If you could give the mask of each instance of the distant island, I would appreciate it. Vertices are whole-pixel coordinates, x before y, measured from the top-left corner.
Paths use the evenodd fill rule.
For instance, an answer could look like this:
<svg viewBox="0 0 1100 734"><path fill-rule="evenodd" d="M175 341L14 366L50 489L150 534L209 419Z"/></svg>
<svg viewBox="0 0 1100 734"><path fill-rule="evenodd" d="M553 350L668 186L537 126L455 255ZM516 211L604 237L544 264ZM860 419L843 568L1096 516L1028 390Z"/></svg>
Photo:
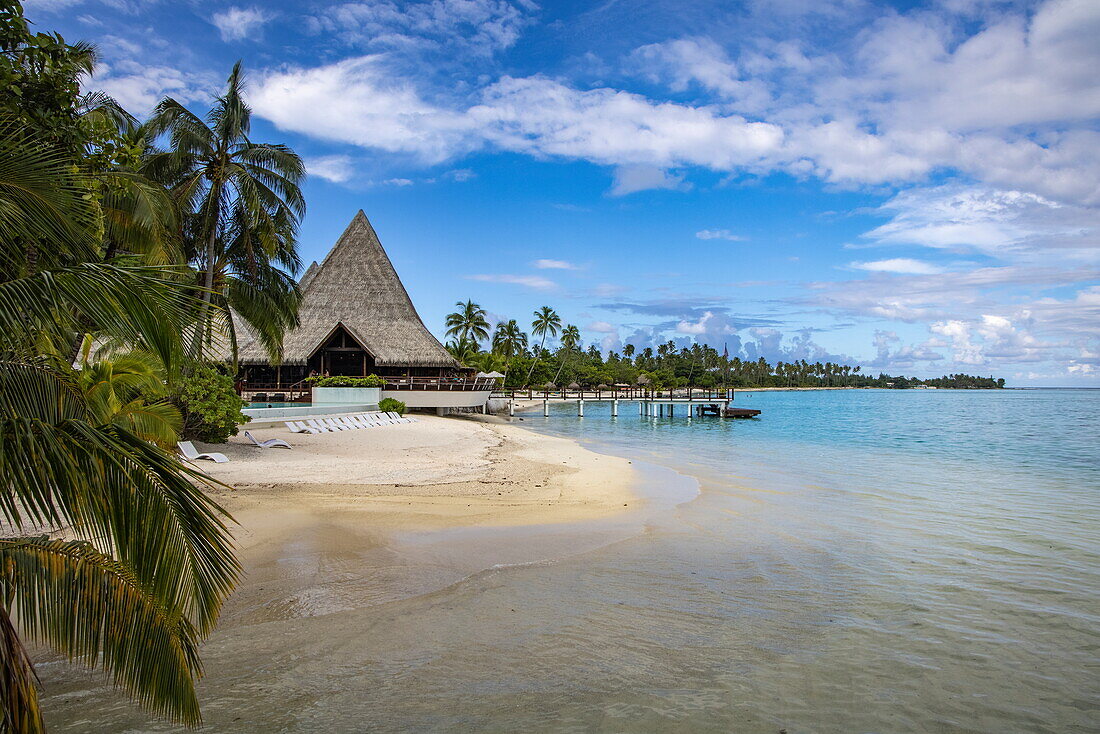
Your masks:
<svg viewBox="0 0 1100 734"><path fill-rule="evenodd" d="M515 319L501 320L492 329L485 309L474 301L458 302L456 311L446 316L447 349L459 363L486 373L501 373L504 387L513 389L602 388L644 386L651 389L698 388L789 388L1004 389L1005 379L957 374L928 379L880 374L876 377L863 373L861 366L808 360L768 362L765 358L743 359L702 343L678 348L673 341L639 349L632 343L606 353L594 344L583 347L579 327L563 323L555 309L545 305L532 314L530 337ZM555 348L547 348L550 338L559 342Z"/></svg>

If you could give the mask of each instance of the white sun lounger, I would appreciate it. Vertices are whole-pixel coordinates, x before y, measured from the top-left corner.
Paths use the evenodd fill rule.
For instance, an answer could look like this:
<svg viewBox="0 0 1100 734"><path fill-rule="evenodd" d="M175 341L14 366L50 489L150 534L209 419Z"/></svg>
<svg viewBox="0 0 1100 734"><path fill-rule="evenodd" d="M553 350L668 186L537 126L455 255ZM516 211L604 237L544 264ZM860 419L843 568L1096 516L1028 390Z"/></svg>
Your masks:
<svg viewBox="0 0 1100 734"><path fill-rule="evenodd" d="M305 421L306 425L313 428L317 431L322 433L325 432L330 432L334 430L326 425L320 421L316 419L309 419Z"/></svg>
<svg viewBox="0 0 1100 734"><path fill-rule="evenodd" d="M331 427L336 430L352 430L352 427L335 418L322 419L322 423Z"/></svg>
<svg viewBox="0 0 1100 734"><path fill-rule="evenodd" d="M382 426L391 425L392 421L380 413L373 413L368 416L369 420L373 421L375 425Z"/></svg>
<svg viewBox="0 0 1100 734"><path fill-rule="evenodd" d="M216 463L224 463L230 460L223 454L214 452L206 453L200 453L191 441L182 441L177 444L182 455L188 460L193 461L200 459L212 460Z"/></svg>
<svg viewBox="0 0 1100 734"><path fill-rule="evenodd" d="M295 433L300 433L315 434L325 432L319 429L309 426L302 422L294 421L287 421L285 424L289 430Z"/></svg>
<svg viewBox="0 0 1100 734"><path fill-rule="evenodd" d="M261 441L255 438L248 430L244 431L244 435L250 442L259 447L267 449L267 448L282 447L289 449L293 447L283 440L276 438Z"/></svg>
<svg viewBox="0 0 1100 734"><path fill-rule="evenodd" d="M349 416L348 420L356 425L360 428L373 428L377 426L368 420L365 415L357 414L358 415Z"/></svg>
<svg viewBox="0 0 1100 734"><path fill-rule="evenodd" d="M401 423L405 423L412 422L412 419L404 417L397 413L392 411L385 414L396 422Z"/></svg>

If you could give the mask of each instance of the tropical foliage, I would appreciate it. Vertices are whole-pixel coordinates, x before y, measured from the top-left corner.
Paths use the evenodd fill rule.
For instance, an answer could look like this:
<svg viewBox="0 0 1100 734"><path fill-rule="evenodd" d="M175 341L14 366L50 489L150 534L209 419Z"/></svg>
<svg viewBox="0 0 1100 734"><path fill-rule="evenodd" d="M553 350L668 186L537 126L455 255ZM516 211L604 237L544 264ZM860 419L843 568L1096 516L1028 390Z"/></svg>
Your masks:
<svg viewBox="0 0 1100 734"><path fill-rule="evenodd" d="M0 523L0 731L43 731L37 676L26 643L51 646L73 661L97 668L148 709L191 726L202 721L194 685L202 670L197 652L239 576L226 514L206 493L214 481L179 460L170 449L183 431L208 440L222 440L242 421L241 404L224 369L200 359L209 345L233 338L226 306L233 306L269 347L296 318L296 288L287 273L298 265L294 241L301 212L301 161L285 147L251 143L238 66L230 76L228 89L203 120L168 99L150 124L140 124L104 94L80 92L95 62L95 49L51 34L30 33L18 2L0 1Z"/></svg>
<svg viewBox="0 0 1100 734"><path fill-rule="evenodd" d="M363 388L376 388L384 386L385 381L381 376L375 375L368 375L364 377L338 376L315 376L306 379L306 382L314 387L340 387Z"/></svg>
<svg viewBox="0 0 1100 734"><path fill-rule="evenodd" d="M306 206L298 185L306 174L301 159L285 145L252 142L250 138L251 110L242 98L243 74L239 61L230 74L224 94L218 98L204 120L170 97L160 103L148 125L151 136L167 135L169 149L149 154L142 171L168 188L183 217L182 237L185 256L198 270L203 301L221 307L221 314L230 307L254 331L275 361L279 362L283 333L296 325L300 294L292 273L301 267L296 248L297 226ZM206 322L220 311L205 309L196 335L199 353L213 341Z"/></svg>
<svg viewBox="0 0 1100 734"><path fill-rule="evenodd" d="M395 412L402 415L406 412L407 406L405 402L390 398L383 398L378 405L380 411L387 412Z"/></svg>
<svg viewBox="0 0 1100 734"><path fill-rule="evenodd" d="M240 411L246 405L236 392L233 379L221 367L200 362L192 365L187 374L176 382L172 394L172 399L182 415L182 438L195 439L209 443L222 443L238 432L238 425L251 420Z"/></svg>

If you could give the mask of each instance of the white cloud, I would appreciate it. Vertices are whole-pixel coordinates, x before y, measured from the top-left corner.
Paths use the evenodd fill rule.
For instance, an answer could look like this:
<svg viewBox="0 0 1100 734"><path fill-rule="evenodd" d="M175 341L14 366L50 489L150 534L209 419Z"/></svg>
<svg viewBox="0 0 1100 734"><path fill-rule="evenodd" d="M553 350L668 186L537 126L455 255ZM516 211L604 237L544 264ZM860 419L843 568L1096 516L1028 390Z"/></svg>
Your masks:
<svg viewBox="0 0 1100 734"><path fill-rule="evenodd" d="M485 58L514 45L527 25L533 21L532 11L538 8L533 2L498 0L437 0L398 2L390 0L373 0L369 2L345 2L326 7L324 11L309 18L310 31L335 38L346 44L374 50L384 48L407 52L429 52L458 54Z"/></svg>
<svg viewBox="0 0 1100 734"><path fill-rule="evenodd" d="M1004 257L1031 249L1057 246L1072 254L1072 250L1094 250L1100 246L1100 212L1079 206L1060 204L1033 193L951 185L902 191L880 207L880 211L893 217L889 222L862 235L876 244L912 244L933 248L980 251Z"/></svg>
<svg viewBox="0 0 1100 734"><path fill-rule="evenodd" d="M533 266L539 269L552 269L575 270L579 270L580 267L567 261L552 259L538 259L533 264Z"/></svg>
<svg viewBox="0 0 1100 734"><path fill-rule="evenodd" d="M612 196L623 196L640 191L657 189L678 190L686 190L691 188L690 184L685 182L683 174L674 174L655 166L643 165L618 166L614 172L614 183L609 192Z"/></svg>
<svg viewBox="0 0 1100 734"><path fill-rule="evenodd" d="M850 267L873 272L879 272L926 275L943 272L942 268L925 262L907 258L895 258L883 260L866 262L856 262L850 263Z"/></svg>
<svg viewBox="0 0 1100 734"><path fill-rule="evenodd" d="M148 115L165 96L171 96L184 104L195 103L208 104L213 98L213 92L217 87L217 78L210 74L189 72L166 66L146 65L130 60L126 60L113 64L102 64L97 67L96 74L87 86L101 90L112 97L131 113L140 117Z"/></svg>
<svg viewBox="0 0 1100 734"><path fill-rule="evenodd" d="M584 328L588 331L609 334L617 334L618 330L617 327L605 321L595 321L589 324Z"/></svg>
<svg viewBox="0 0 1100 734"><path fill-rule="evenodd" d="M556 283L546 278L539 276L528 276L505 274L477 274L464 277L469 280L485 282L514 284L537 290L551 290L557 287Z"/></svg>
<svg viewBox="0 0 1100 734"><path fill-rule="evenodd" d="M343 183L349 180L355 171L350 157L343 155L331 155L305 159L306 169L309 175L318 177L334 183Z"/></svg>
<svg viewBox="0 0 1100 734"><path fill-rule="evenodd" d="M414 185L414 181L407 178L393 178L382 181L383 185L390 185L400 187L405 187Z"/></svg>
<svg viewBox="0 0 1100 734"><path fill-rule="evenodd" d="M226 10L214 14L210 22L219 29L222 40L228 42L241 40L254 37L274 16L258 7L231 7Z"/></svg>
<svg viewBox="0 0 1100 734"><path fill-rule="evenodd" d="M294 68L270 73L259 80L247 96L258 114L270 120L280 128L320 138L396 153L410 153L429 164L438 163L480 146L473 123L460 112L452 112L425 101L411 82L395 77L388 72L381 57L375 55L350 58L336 63L311 69Z"/></svg>
<svg viewBox="0 0 1100 734"><path fill-rule="evenodd" d="M666 42L646 45L635 50L628 59L628 64L653 82L665 80L674 91L684 91L694 84L716 93L725 99L735 101L740 109L748 111L763 111L771 100L771 96L762 80L743 79L736 65L715 41L705 38L686 38Z"/></svg>
<svg viewBox="0 0 1100 734"><path fill-rule="evenodd" d="M729 229L704 229L695 233L696 237L703 240L710 240L719 239L731 241L743 241L747 238L732 233Z"/></svg>
<svg viewBox="0 0 1100 734"><path fill-rule="evenodd" d="M464 168L462 169L457 169L446 172L444 176L456 182L464 182L472 180L478 175L471 169Z"/></svg>

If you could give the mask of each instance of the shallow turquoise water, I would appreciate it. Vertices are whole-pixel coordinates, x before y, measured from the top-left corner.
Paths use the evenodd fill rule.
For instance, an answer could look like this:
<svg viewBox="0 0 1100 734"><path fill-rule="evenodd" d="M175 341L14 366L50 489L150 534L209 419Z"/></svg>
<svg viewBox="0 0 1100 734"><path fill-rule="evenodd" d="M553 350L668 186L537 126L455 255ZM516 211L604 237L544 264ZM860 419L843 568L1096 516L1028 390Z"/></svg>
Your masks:
<svg viewBox="0 0 1100 734"><path fill-rule="evenodd" d="M714 732L847 734L853 732L1095 732L1100 704L1100 391L846 391L738 394L736 405L762 409L759 420L641 418L630 404L613 421L606 406L588 405L581 420L570 405L516 416L519 425L580 440L596 450L634 458L652 483L681 484L658 464L698 478L701 491L693 499L653 504L644 532L625 534L614 524L592 524L583 536L563 526L545 562L531 540L546 529L508 529L476 538L523 549L521 566L494 567L434 591L321 616L241 624L220 631L202 652L211 676L199 687L210 731L331 732ZM43 669L51 683L54 731L177 731L56 666ZM336 584L354 590L407 567L431 577L422 548L379 546L357 563L336 566ZM446 567L461 550L465 532L439 536L436 563ZM603 527L608 535L600 548L591 536ZM322 553L317 575L332 574Z"/></svg>
<svg viewBox="0 0 1100 734"><path fill-rule="evenodd" d="M623 676L623 697L604 689L598 707L624 705L632 714L603 729L643 730L667 724L689 730L767 730L768 724L796 731L1096 731L1100 697L1100 391L1037 390L1033 391L849 391L739 393L735 405L763 410L758 420L640 418L630 404L613 420L607 408L588 404L581 420L571 406L556 406L550 418L526 415L522 425L583 441L595 448L663 464L701 478L703 494L654 523L647 535L558 567L566 575L586 566L577 598L594 601L577 651L603 649L609 660L643 654L653 659L625 675L611 664L608 675Z"/></svg>

